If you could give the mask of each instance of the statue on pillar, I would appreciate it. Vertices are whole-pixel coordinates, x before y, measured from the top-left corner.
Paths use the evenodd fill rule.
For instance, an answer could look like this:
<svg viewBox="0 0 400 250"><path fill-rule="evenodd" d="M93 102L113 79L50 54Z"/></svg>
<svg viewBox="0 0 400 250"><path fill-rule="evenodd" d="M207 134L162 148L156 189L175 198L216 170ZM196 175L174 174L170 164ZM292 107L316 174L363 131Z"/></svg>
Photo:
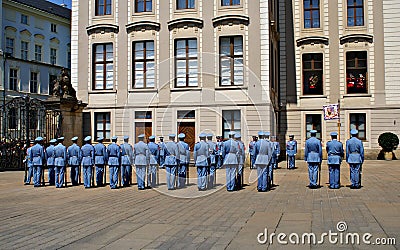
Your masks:
<svg viewBox="0 0 400 250"><path fill-rule="evenodd" d="M61 75L60 75L59 79L54 80L53 85L54 85L53 90L53 96L58 97L69 99L76 99L76 92L72 85L70 81L70 78L66 69L64 67L61 71Z"/></svg>

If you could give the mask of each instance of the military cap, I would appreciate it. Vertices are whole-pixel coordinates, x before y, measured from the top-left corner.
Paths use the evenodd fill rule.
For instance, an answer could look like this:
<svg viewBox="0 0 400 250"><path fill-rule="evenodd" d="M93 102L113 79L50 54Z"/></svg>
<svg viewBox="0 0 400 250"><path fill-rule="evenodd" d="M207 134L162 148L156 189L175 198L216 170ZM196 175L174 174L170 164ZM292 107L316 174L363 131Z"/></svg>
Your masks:
<svg viewBox="0 0 400 250"><path fill-rule="evenodd" d="M258 134L258 136L263 136L264 134L264 132L263 131L259 131Z"/></svg>
<svg viewBox="0 0 400 250"><path fill-rule="evenodd" d="M239 133L235 133L234 138L241 138L241 134Z"/></svg>
<svg viewBox="0 0 400 250"><path fill-rule="evenodd" d="M85 142L89 141L93 138L90 136L86 136L84 139Z"/></svg>
<svg viewBox="0 0 400 250"><path fill-rule="evenodd" d="M174 134L169 134L169 136L168 134L169 138L175 138L177 136Z"/></svg>
<svg viewBox="0 0 400 250"><path fill-rule="evenodd" d="M156 136L152 135L150 136L149 137L150 141L151 140L155 139L155 137Z"/></svg>
<svg viewBox="0 0 400 250"><path fill-rule="evenodd" d="M276 137L277 136L274 135L270 136L270 137L275 139Z"/></svg>
<svg viewBox="0 0 400 250"><path fill-rule="evenodd" d="M30 143L35 143L35 140L30 140Z"/></svg>
<svg viewBox="0 0 400 250"><path fill-rule="evenodd" d="M330 135L333 136L337 136L339 134L336 132L331 132Z"/></svg>
<svg viewBox="0 0 400 250"><path fill-rule="evenodd" d="M204 133L200 133L199 136L199 138L205 138L207 135Z"/></svg>
<svg viewBox="0 0 400 250"><path fill-rule="evenodd" d="M129 136L124 136L123 139L125 140L129 139Z"/></svg>
<svg viewBox="0 0 400 250"><path fill-rule="evenodd" d="M114 136L110 139L113 140L117 140L119 138L116 136Z"/></svg>
<svg viewBox="0 0 400 250"><path fill-rule="evenodd" d="M77 141L78 139L78 137L76 136L72 138L71 137L71 141Z"/></svg>
<svg viewBox="0 0 400 250"><path fill-rule="evenodd" d="M312 134L316 134L318 132L315 130L310 130L311 135Z"/></svg>
<svg viewBox="0 0 400 250"><path fill-rule="evenodd" d="M158 138L162 139L165 137L161 136Z"/></svg>
<svg viewBox="0 0 400 250"><path fill-rule="evenodd" d="M264 132L264 136L270 136L270 132Z"/></svg>
<svg viewBox="0 0 400 250"><path fill-rule="evenodd" d="M289 135L290 138L294 138L294 135L292 134Z"/></svg>
<svg viewBox="0 0 400 250"><path fill-rule="evenodd" d="M64 137L60 137L56 140L60 141L66 139Z"/></svg>
<svg viewBox="0 0 400 250"><path fill-rule="evenodd" d="M235 135L237 133L235 131L231 131L227 134L231 135Z"/></svg>
<svg viewBox="0 0 400 250"><path fill-rule="evenodd" d="M138 138L144 138L146 136L144 134L140 134L139 136L138 134Z"/></svg>
<svg viewBox="0 0 400 250"><path fill-rule="evenodd" d="M358 130L354 129L353 128L350 132L351 135L355 135L358 134Z"/></svg>
<svg viewBox="0 0 400 250"><path fill-rule="evenodd" d="M52 139L48 142L51 143L56 143L58 141L56 139Z"/></svg>
<svg viewBox="0 0 400 250"><path fill-rule="evenodd" d="M100 136L101 137L97 137L97 141L103 141L104 139L104 137Z"/></svg>
<svg viewBox="0 0 400 250"><path fill-rule="evenodd" d="M184 133L180 133L178 136L178 138L185 138L185 134Z"/></svg>
<svg viewBox="0 0 400 250"><path fill-rule="evenodd" d="M35 140L36 142L43 141L43 138L39 136L39 138L38 136Z"/></svg>
<svg viewBox="0 0 400 250"><path fill-rule="evenodd" d="M214 135L210 133L205 136L208 138L212 138L213 136Z"/></svg>

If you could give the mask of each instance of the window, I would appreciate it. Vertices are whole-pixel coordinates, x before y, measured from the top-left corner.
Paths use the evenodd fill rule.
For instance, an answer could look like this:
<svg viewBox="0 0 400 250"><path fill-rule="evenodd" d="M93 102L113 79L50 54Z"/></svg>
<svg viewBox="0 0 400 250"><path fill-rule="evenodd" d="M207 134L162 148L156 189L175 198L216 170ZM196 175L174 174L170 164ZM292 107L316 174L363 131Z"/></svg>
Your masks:
<svg viewBox="0 0 400 250"><path fill-rule="evenodd" d="M222 0L222 1L221 5L223 6L227 6L240 5L240 0Z"/></svg>
<svg viewBox="0 0 400 250"><path fill-rule="evenodd" d="M154 50L154 41L147 41L145 42L134 42L133 45L134 49L133 56L133 80L134 88L154 88L155 84L155 73Z"/></svg>
<svg viewBox="0 0 400 250"><path fill-rule="evenodd" d="M28 53L29 43L24 41L21 41L21 59L24 60L28 60Z"/></svg>
<svg viewBox="0 0 400 250"><path fill-rule="evenodd" d="M195 7L195 0L177 0L177 9L194 9Z"/></svg>
<svg viewBox="0 0 400 250"><path fill-rule="evenodd" d="M227 111L223 111L222 113L223 117L223 138L227 138L229 137L228 134L230 131L234 131L240 133L241 131L241 115L240 110L231 110Z"/></svg>
<svg viewBox="0 0 400 250"><path fill-rule="evenodd" d="M152 122L135 122L135 142L139 141L137 140L137 136L144 133L146 141L148 138L148 137L152 135Z"/></svg>
<svg viewBox="0 0 400 250"><path fill-rule="evenodd" d="M310 132L311 130L315 130L317 131L316 136L316 138L321 139L322 132L321 127L321 115L319 114L307 114L306 117L306 139L310 138L311 136Z"/></svg>
<svg viewBox="0 0 400 250"><path fill-rule="evenodd" d="M96 16L111 15L112 0L95 0L95 14Z"/></svg>
<svg viewBox="0 0 400 250"><path fill-rule="evenodd" d="M39 62L43 61L42 60L42 46L40 45L35 45L35 60Z"/></svg>
<svg viewBox="0 0 400 250"><path fill-rule="evenodd" d="M180 39L175 41L175 87L194 87L198 86L198 77L197 44L197 39Z"/></svg>
<svg viewBox="0 0 400 250"><path fill-rule="evenodd" d="M113 76L114 72L113 67L113 43L108 43L106 44L94 44L94 54L93 58L94 58L93 68L94 76L94 83L93 88L97 90L113 89Z"/></svg>
<svg viewBox="0 0 400 250"><path fill-rule="evenodd" d="M9 90L18 91L18 70L16 69L11 69L10 67L9 74Z"/></svg>
<svg viewBox="0 0 400 250"><path fill-rule="evenodd" d="M57 75L49 75L49 89L48 91L50 96L53 95L54 85L57 80Z"/></svg>
<svg viewBox="0 0 400 250"><path fill-rule="evenodd" d="M152 0L135 0L135 12L139 13L140 12L152 12Z"/></svg>
<svg viewBox="0 0 400 250"><path fill-rule="evenodd" d="M53 23L51 23L51 32L52 32L56 33L57 31L57 25Z"/></svg>
<svg viewBox="0 0 400 250"><path fill-rule="evenodd" d="M50 50L50 62L53 66L54 65L57 63L57 50L52 48Z"/></svg>
<svg viewBox="0 0 400 250"><path fill-rule="evenodd" d="M23 14L21 14L21 23L24 24L28 25L28 16Z"/></svg>
<svg viewBox="0 0 400 250"><path fill-rule="evenodd" d="M348 94L361 93L368 93L367 84L367 51L353 51L346 53L346 78L347 92Z"/></svg>
<svg viewBox="0 0 400 250"><path fill-rule="evenodd" d="M222 86L239 85L243 85L243 79L244 75L243 72L243 42L241 36L234 36L230 37L221 37L220 40L220 85Z"/></svg>
<svg viewBox="0 0 400 250"><path fill-rule="evenodd" d="M305 0L303 1L304 7L304 28L320 28L320 6L319 0Z"/></svg>
<svg viewBox="0 0 400 250"><path fill-rule="evenodd" d="M364 9L363 0L347 0L347 25L350 26L364 26Z"/></svg>
<svg viewBox="0 0 400 250"><path fill-rule="evenodd" d="M9 119L8 122L9 122L8 127L10 129L17 129L17 112L16 108L10 108L9 113L9 117L8 115Z"/></svg>
<svg viewBox="0 0 400 250"><path fill-rule="evenodd" d="M177 118L180 119L195 119L195 110L191 110L193 111L177 111Z"/></svg>
<svg viewBox="0 0 400 250"><path fill-rule="evenodd" d="M135 119L152 119L152 112L150 111L136 111L135 114Z"/></svg>
<svg viewBox="0 0 400 250"><path fill-rule="evenodd" d="M6 50L5 52L11 56L13 57L14 55L14 39L12 38L8 38L7 36L6 41Z"/></svg>
<svg viewBox="0 0 400 250"><path fill-rule="evenodd" d="M350 130L353 129L357 129L359 133L358 134L358 138L361 140L366 140L366 114L364 113L352 113L354 114L350 114Z"/></svg>
<svg viewBox="0 0 400 250"><path fill-rule="evenodd" d="M104 112L106 113L95 113L95 132L96 138L99 137L104 137L104 141L110 141L111 135L111 130L110 113L108 112Z"/></svg>
<svg viewBox="0 0 400 250"><path fill-rule="evenodd" d="M323 53L308 53L302 55L303 75L303 95L323 95Z"/></svg>
<svg viewBox="0 0 400 250"><path fill-rule="evenodd" d="M31 72L30 77L30 93L38 93L38 73L36 72Z"/></svg>

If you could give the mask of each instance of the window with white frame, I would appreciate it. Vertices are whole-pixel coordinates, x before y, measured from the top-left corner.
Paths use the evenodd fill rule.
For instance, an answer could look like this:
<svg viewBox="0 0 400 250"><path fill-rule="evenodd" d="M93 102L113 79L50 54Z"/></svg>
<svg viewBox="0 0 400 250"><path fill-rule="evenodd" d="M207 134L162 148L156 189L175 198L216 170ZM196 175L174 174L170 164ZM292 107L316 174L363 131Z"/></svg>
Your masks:
<svg viewBox="0 0 400 250"><path fill-rule="evenodd" d="M93 67L93 89L98 90L112 90L113 88L114 80L113 45L112 43L106 43L102 44L94 44Z"/></svg>
<svg viewBox="0 0 400 250"><path fill-rule="evenodd" d="M198 87L198 63L197 42L197 38L190 38L188 39L179 39L175 40L175 87Z"/></svg>
<svg viewBox="0 0 400 250"><path fill-rule="evenodd" d="M243 85L244 81L243 51L243 40L242 36L230 36L228 37L221 37L220 40L220 86Z"/></svg>
<svg viewBox="0 0 400 250"><path fill-rule="evenodd" d="M38 72L31 72L30 75L30 93L38 93L39 81L39 76Z"/></svg>
<svg viewBox="0 0 400 250"><path fill-rule="evenodd" d="M228 138L229 136L229 132L232 131L239 133L241 132L241 114L240 110L224 110L222 111L223 125L223 129L222 127L223 133L223 138Z"/></svg>
<svg viewBox="0 0 400 250"><path fill-rule="evenodd" d="M57 64L57 49L51 48L50 51L50 63L53 65Z"/></svg>
<svg viewBox="0 0 400 250"><path fill-rule="evenodd" d="M28 60L29 44L29 43L25 41L21 41L21 59L24 60Z"/></svg>
<svg viewBox="0 0 400 250"><path fill-rule="evenodd" d="M10 68L9 71L9 90L18 91L18 69Z"/></svg>
<svg viewBox="0 0 400 250"><path fill-rule="evenodd" d="M134 48L133 55L133 88L154 88L155 84L155 68L154 45L154 41L140 41L132 43Z"/></svg>
<svg viewBox="0 0 400 250"><path fill-rule="evenodd" d="M37 44L35 44L35 60L39 62L43 61L42 60L42 46Z"/></svg>
<svg viewBox="0 0 400 250"><path fill-rule="evenodd" d="M5 52L11 56L14 57L14 39L12 38L6 37L6 47Z"/></svg>

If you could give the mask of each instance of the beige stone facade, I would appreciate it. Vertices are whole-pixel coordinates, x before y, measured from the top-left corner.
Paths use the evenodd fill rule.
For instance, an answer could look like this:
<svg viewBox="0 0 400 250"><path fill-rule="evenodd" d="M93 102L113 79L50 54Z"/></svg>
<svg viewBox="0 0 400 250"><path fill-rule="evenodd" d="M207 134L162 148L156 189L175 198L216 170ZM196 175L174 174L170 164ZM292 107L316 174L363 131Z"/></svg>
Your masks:
<svg viewBox="0 0 400 250"><path fill-rule="evenodd" d="M281 114L281 135L294 134L299 144L299 149L303 148L309 129L317 129L324 146L330 138L330 132L338 130L338 120L324 120L322 105L340 104L340 139L343 141L349 138L350 128L356 128L362 131L364 145L371 158L376 158L376 153L379 148L378 141L379 135L384 132L393 132L400 135L400 94L399 71L395 65L399 62L400 54L398 46L400 35L398 26L400 5L395 1L375 1L371 0L355 1L350 7L347 0L331 0L305 1L288 1L280 4L281 50L281 99L283 106ZM317 84L313 86L312 80L315 75L319 77Z"/></svg>
<svg viewBox="0 0 400 250"><path fill-rule="evenodd" d="M95 0L82 1L72 0L73 21L72 28L72 83L77 90L78 98L88 104L84 117L84 134L118 136L128 135L134 137L143 132L147 135L166 136L170 133L187 132L194 140L201 131L210 132L216 135L226 135L229 129L240 131L245 142L249 142L250 138L261 129L275 132L278 102L278 78L271 78L271 69L278 72L278 63L270 64L270 51L271 41L275 45L276 55L273 60L278 61L278 32L277 28L270 29L275 22L270 21L278 16L276 4L272 4L267 1L238 0L228 1L215 0L211 1L194 0L194 7L179 9L178 2L192 3L192 1L160 0L146 1L151 4L147 12L140 12L142 6L136 6L138 1L130 0L106 0L111 6L106 15L100 14ZM95 67L96 49L102 44L110 44L109 63L105 68L110 69L106 73ZM230 69L222 69L225 58L221 58L223 47L227 40L230 47L230 52L234 59L230 58ZM145 44L150 60L141 65L137 58L138 48ZM183 53L187 60L179 61L179 46L186 41L187 51ZM145 80L143 74L139 72L143 64L148 67ZM231 81L229 85L224 85L221 79L227 77ZM180 64L185 65L183 69L185 77L181 77ZM104 86L96 85L99 80L104 82ZM182 80L187 86L179 86ZM144 82L149 86L143 88ZM95 89L99 86L106 89Z"/></svg>

